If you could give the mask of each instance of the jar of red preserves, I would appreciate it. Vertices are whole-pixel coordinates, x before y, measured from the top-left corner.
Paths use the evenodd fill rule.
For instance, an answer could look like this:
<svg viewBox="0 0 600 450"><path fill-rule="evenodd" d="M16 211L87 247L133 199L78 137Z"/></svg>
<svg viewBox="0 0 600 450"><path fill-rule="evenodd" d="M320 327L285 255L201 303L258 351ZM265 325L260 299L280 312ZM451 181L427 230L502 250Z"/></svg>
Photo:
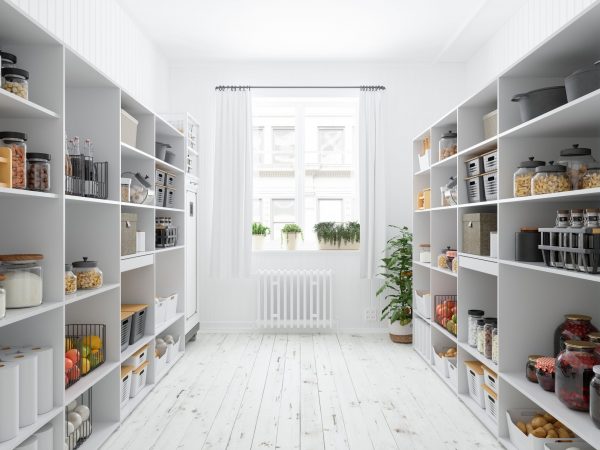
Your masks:
<svg viewBox="0 0 600 450"><path fill-rule="evenodd" d="M536 360L536 375L538 383L543 389L549 392L555 392L555 367L556 359L551 357L541 357Z"/></svg>
<svg viewBox="0 0 600 450"><path fill-rule="evenodd" d="M556 355L565 349L564 342L568 340L587 341L589 333L595 332L599 330L591 323L591 317L586 315L572 314L565 315L565 321L555 330L554 350Z"/></svg>
<svg viewBox="0 0 600 450"><path fill-rule="evenodd" d="M536 363L537 359L542 357L542 355L529 355L528 360L526 364L526 377L529 381L534 383L538 383L537 377L536 374Z"/></svg>
<svg viewBox="0 0 600 450"><path fill-rule="evenodd" d="M594 351L597 357L600 358L600 332L593 332L588 334L588 340L595 345L595 349Z"/></svg>
<svg viewBox="0 0 600 450"><path fill-rule="evenodd" d="M565 342L565 350L561 352L556 361L556 390L558 398L569 408L580 411L589 411L590 401L590 383L594 376L593 367L600 364L600 361L594 353L595 344L585 341L579 341L569 340Z"/></svg>
<svg viewBox="0 0 600 450"><path fill-rule="evenodd" d="M592 380L590 386L590 414L593 421L596 427L600 429L600 365L596 365L593 369L595 377Z"/></svg>

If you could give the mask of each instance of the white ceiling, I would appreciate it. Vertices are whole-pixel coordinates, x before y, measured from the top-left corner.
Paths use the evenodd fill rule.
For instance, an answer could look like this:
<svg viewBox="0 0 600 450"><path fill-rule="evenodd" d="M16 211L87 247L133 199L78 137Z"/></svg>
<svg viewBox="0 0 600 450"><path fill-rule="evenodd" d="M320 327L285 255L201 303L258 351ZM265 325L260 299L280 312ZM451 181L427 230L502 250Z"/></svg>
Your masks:
<svg viewBox="0 0 600 450"><path fill-rule="evenodd" d="M172 61L368 61L413 62L464 61L475 51L523 4L521 0L184 0L118 0L123 7L167 56Z"/></svg>

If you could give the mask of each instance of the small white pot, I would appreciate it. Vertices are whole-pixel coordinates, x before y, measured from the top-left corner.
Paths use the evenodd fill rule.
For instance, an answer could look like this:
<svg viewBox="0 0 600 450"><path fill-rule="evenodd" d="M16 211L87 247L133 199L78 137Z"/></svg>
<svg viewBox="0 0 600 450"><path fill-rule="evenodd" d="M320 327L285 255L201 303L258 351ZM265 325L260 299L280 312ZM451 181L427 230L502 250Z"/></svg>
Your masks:
<svg viewBox="0 0 600 450"><path fill-rule="evenodd" d="M263 248L265 237L264 235L252 235L252 244L253 250L257 251L261 251Z"/></svg>
<svg viewBox="0 0 600 450"><path fill-rule="evenodd" d="M283 233L284 239L286 246L287 250L296 250L298 237L300 233Z"/></svg>
<svg viewBox="0 0 600 450"><path fill-rule="evenodd" d="M406 325L401 325L399 320L393 323L389 323L388 328L390 337L393 342L400 343L412 343L412 321Z"/></svg>

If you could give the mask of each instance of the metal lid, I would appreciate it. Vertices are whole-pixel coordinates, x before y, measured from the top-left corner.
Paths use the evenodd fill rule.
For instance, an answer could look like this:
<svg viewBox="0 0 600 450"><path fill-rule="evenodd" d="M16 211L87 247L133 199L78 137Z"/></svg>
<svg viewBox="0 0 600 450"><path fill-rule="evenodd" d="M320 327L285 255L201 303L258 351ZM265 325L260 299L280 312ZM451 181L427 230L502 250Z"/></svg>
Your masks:
<svg viewBox="0 0 600 450"><path fill-rule="evenodd" d="M455 138L457 137L457 133L451 130L446 133L442 135L442 138Z"/></svg>
<svg viewBox="0 0 600 450"><path fill-rule="evenodd" d="M528 357L528 361L534 362L539 358L543 357L543 355L529 355Z"/></svg>
<svg viewBox="0 0 600 450"><path fill-rule="evenodd" d="M449 180L445 187L449 189L452 188L456 187L457 183L457 181L456 177L452 176L449 179Z"/></svg>
<svg viewBox="0 0 600 450"><path fill-rule="evenodd" d="M71 264L67 263L65 265L65 272L71 271L72 267Z"/></svg>
<svg viewBox="0 0 600 450"><path fill-rule="evenodd" d="M474 317L483 316L485 311L476 309L471 309L469 310L468 311L468 315L471 316L476 316Z"/></svg>
<svg viewBox="0 0 600 450"><path fill-rule="evenodd" d="M545 162L543 161L534 160L534 156L530 156L528 160L529 161L524 161L519 164L517 168L534 168L545 165Z"/></svg>
<svg viewBox="0 0 600 450"><path fill-rule="evenodd" d="M560 151L560 155L563 156L587 156L591 155L591 149L589 148L581 148L580 149L579 144L573 144L571 148L564 149Z"/></svg>
<svg viewBox="0 0 600 450"><path fill-rule="evenodd" d="M88 261L88 257L83 257L83 261L77 261L72 263L73 267L78 268L94 268L98 266L98 265L97 261Z"/></svg>
<svg viewBox="0 0 600 450"><path fill-rule="evenodd" d="M27 70L16 68L5 68L3 69L2 70L2 75L4 76L9 75L13 75L20 76L27 80L28 78L29 80L29 73Z"/></svg>
<svg viewBox="0 0 600 450"><path fill-rule="evenodd" d="M3 62L4 61L8 61L13 64L15 64L17 63L17 59L16 55L6 52L0 52L0 56Z"/></svg>
<svg viewBox="0 0 600 450"><path fill-rule="evenodd" d="M567 348L583 350L593 350L597 347L596 346L595 344L587 341L571 340L564 341Z"/></svg>
<svg viewBox="0 0 600 450"><path fill-rule="evenodd" d="M484 320L486 324L498 323L497 322L497 318L493 317L485 317Z"/></svg>
<svg viewBox="0 0 600 450"><path fill-rule="evenodd" d="M583 214L584 209L572 209L571 212L571 214L575 213L576 214Z"/></svg>
<svg viewBox="0 0 600 450"><path fill-rule="evenodd" d="M588 213L596 213L600 212L600 208L587 208L584 210Z"/></svg>
<svg viewBox="0 0 600 450"><path fill-rule="evenodd" d="M566 172L566 166L558 164L554 165L554 161L549 161L548 165L536 167L535 171L537 172L535 173L546 172Z"/></svg>
<svg viewBox="0 0 600 450"><path fill-rule="evenodd" d="M587 163L587 169L589 170L593 169L592 170L596 169L594 170L600 169L600 162L595 161L593 162Z"/></svg>
<svg viewBox="0 0 600 450"><path fill-rule="evenodd" d="M568 320L590 321L592 320L591 316L586 315L574 314L567 314L563 317Z"/></svg>
<svg viewBox="0 0 600 450"><path fill-rule="evenodd" d="M596 343L600 343L600 332L594 332L587 334L587 338L588 337L590 342Z"/></svg>
<svg viewBox="0 0 600 450"><path fill-rule="evenodd" d="M140 182L141 185L148 189L149 189L152 187L150 182L147 180L149 180L149 176L148 175L144 176L139 173L139 172L135 174L135 176L136 180Z"/></svg>
<svg viewBox="0 0 600 450"><path fill-rule="evenodd" d="M28 138L27 133L10 131L3 131L1 132L0 133L0 139L17 139L25 141L27 141Z"/></svg>
<svg viewBox="0 0 600 450"><path fill-rule="evenodd" d="M49 161L51 160L51 155L46 153L27 153L27 159L41 159Z"/></svg>

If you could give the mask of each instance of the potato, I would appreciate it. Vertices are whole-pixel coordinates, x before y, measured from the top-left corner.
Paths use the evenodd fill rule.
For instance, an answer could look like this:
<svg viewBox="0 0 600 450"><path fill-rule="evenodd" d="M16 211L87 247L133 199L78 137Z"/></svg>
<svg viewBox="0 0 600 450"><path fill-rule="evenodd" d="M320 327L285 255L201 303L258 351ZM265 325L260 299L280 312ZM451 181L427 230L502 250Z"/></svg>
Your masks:
<svg viewBox="0 0 600 450"><path fill-rule="evenodd" d="M546 412L543 416L543 417L547 422L551 422L552 423L556 422L556 419L551 415L547 413Z"/></svg>
<svg viewBox="0 0 600 450"><path fill-rule="evenodd" d="M570 436L569 432L564 428L559 428L558 430L558 434L559 438L569 438Z"/></svg>
<svg viewBox="0 0 600 450"><path fill-rule="evenodd" d="M559 437L556 431L557 430L552 429L550 430L548 430L547 433L546 438L550 439L551 438L557 438Z"/></svg>
<svg viewBox="0 0 600 450"><path fill-rule="evenodd" d="M540 427L534 429L532 434L536 437L541 438L545 438L547 435L547 431Z"/></svg>
<svg viewBox="0 0 600 450"><path fill-rule="evenodd" d="M559 421L555 421L554 423L554 427L557 429L561 428L565 428L566 430L566 427Z"/></svg>
<svg viewBox="0 0 600 450"><path fill-rule="evenodd" d="M531 422L532 425L534 429L543 427L545 425L548 423L543 417L535 417Z"/></svg>
<svg viewBox="0 0 600 450"><path fill-rule="evenodd" d="M527 423L526 426L527 433L528 435L533 433L534 429L531 424L532 423Z"/></svg>
<svg viewBox="0 0 600 450"><path fill-rule="evenodd" d="M554 429L554 425L551 423L548 423L542 427L547 431L552 430Z"/></svg>
<svg viewBox="0 0 600 450"><path fill-rule="evenodd" d="M516 424L517 428L526 435L528 434L527 428L524 422L520 421L519 420Z"/></svg>

